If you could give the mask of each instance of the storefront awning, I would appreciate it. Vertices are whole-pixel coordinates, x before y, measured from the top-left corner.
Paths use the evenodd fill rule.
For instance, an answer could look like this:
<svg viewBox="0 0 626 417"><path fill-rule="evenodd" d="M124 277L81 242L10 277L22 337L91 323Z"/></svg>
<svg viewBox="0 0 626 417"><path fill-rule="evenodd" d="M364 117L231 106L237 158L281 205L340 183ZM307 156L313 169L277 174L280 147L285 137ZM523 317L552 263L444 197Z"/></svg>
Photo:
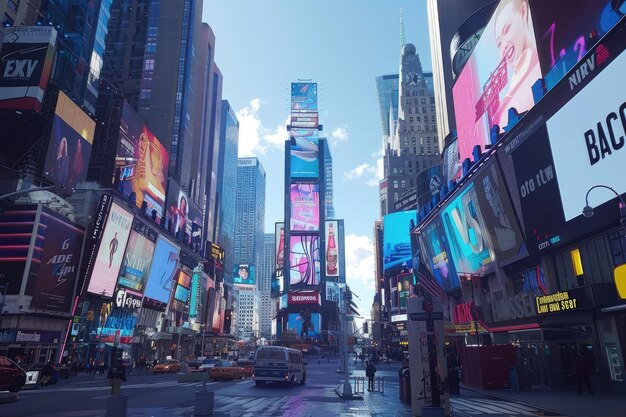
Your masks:
<svg viewBox="0 0 626 417"><path fill-rule="evenodd" d="M149 336L148 339L150 341L169 340L173 339L172 338L172 334L171 333L161 332L155 332L155 333Z"/></svg>

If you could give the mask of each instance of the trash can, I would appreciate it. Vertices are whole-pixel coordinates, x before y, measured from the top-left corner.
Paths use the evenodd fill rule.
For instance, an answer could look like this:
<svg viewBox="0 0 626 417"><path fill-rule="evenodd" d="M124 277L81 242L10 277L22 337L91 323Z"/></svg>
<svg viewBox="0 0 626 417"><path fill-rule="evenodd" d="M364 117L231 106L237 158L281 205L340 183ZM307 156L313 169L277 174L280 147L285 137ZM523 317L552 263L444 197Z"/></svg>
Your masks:
<svg viewBox="0 0 626 417"><path fill-rule="evenodd" d="M518 372L516 368L511 366L510 368L509 366L509 384L511 389L518 390L520 389L519 377Z"/></svg>
<svg viewBox="0 0 626 417"><path fill-rule="evenodd" d="M453 394L458 395L460 394L459 375L459 368L455 367L448 369L448 386L449 394Z"/></svg>
<svg viewBox="0 0 626 417"><path fill-rule="evenodd" d="M400 400L404 402L411 403L411 397L410 376L410 372L409 368L401 368L399 372L400 389L399 392Z"/></svg>

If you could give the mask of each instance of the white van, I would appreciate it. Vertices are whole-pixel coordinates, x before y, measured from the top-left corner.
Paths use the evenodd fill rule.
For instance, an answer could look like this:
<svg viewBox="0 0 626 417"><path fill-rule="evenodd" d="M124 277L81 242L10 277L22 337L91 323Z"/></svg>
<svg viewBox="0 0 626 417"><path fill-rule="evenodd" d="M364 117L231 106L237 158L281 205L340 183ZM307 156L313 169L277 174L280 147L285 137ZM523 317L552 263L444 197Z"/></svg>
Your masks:
<svg viewBox="0 0 626 417"><path fill-rule="evenodd" d="M276 346L259 346L256 351L253 378L257 386L263 385L267 382L272 382L297 383L304 384L306 379L305 363L301 351L284 347Z"/></svg>

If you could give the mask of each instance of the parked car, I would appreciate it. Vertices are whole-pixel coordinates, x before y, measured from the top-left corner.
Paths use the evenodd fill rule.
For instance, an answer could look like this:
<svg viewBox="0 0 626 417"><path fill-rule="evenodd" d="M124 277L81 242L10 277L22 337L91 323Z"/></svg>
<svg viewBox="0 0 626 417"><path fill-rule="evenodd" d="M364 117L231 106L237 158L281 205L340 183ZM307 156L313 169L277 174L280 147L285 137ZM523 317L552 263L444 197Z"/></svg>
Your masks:
<svg viewBox="0 0 626 417"><path fill-rule="evenodd" d="M153 374L162 373L172 373L180 371L180 362L176 360L170 360L165 360L159 361L153 370Z"/></svg>
<svg viewBox="0 0 626 417"><path fill-rule="evenodd" d="M238 366L236 362L232 361L218 361L209 371L209 375L212 380L232 380L239 379L243 378L243 373L242 368Z"/></svg>
<svg viewBox="0 0 626 417"><path fill-rule="evenodd" d="M242 370L243 377L252 377L254 368L254 362L249 360L240 360L236 362L238 363L237 364Z"/></svg>
<svg viewBox="0 0 626 417"><path fill-rule="evenodd" d="M0 390L7 390L11 392L18 392L24 385L26 381L26 372L18 365L6 356L0 356Z"/></svg>
<svg viewBox="0 0 626 417"><path fill-rule="evenodd" d="M202 365L201 366L203 371L207 371L214 367L215 364L220 361L219 359L215 358L207 358L202 361Z"/></svg>

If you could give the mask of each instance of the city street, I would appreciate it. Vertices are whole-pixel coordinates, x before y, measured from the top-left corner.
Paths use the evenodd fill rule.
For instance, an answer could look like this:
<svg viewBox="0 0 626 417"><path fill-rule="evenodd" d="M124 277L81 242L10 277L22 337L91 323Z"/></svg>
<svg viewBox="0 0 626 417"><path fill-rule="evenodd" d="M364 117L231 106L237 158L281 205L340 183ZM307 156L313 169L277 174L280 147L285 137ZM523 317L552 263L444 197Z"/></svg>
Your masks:
<svg viewBox="0 0 626 417"><path fill-rule="evenodd" d="M251 417L262 416L288 417L313 416L348 416L407 417L411 415L410 407L398 399L399 385L397 374L398 364L379 364L377 375L385 378L384 392L365 393L363 400L345 400L338 397L334 390L342 381L342 375L336 373L337 362L309 364L306 384L293 386L271 385L256 387L251 379L225 382L212 381L207 384L207 388L215 392L215 416ZM77 377L60 381L57 385L35 390L24 390L19 393L20 401L13 403L0 405L0 416L13 417L89 417L104 416L107 398L110 390L105 377L81 374ZM123 394L129 397L129 416L192 416L194 411L194 393L202 388L202 383L176 383L176 375L154 375L145 373L130 375L122 388ZM562 414L526 405L487 396L463 389L462 395L453 397L451 401L454 416L489 416L493 417L514 416L561 416ZM362 368L352 372L351 379L365 376Z"/></svg>

